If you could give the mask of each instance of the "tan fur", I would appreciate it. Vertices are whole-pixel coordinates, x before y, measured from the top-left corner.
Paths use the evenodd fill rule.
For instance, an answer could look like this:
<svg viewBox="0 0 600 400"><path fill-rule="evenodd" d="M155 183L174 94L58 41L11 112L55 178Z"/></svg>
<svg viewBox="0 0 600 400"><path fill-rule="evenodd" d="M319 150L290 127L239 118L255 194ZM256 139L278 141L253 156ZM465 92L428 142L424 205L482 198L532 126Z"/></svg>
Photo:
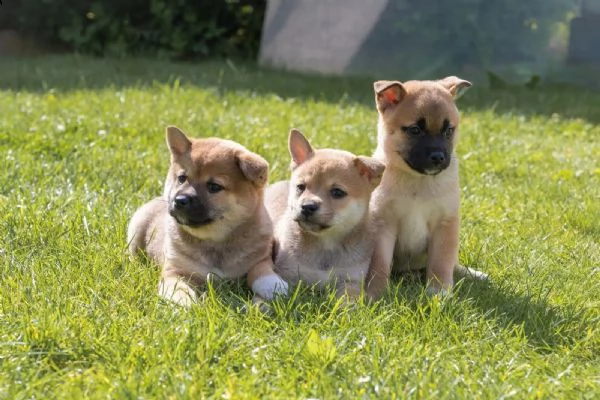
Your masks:
<svg viewBox="0 0 600 400"><path fill-rule="evenodd" d="M144 252L154 261L163 267L159 290L161 295L183 305L189 305L196 297L196 290L203 286L210 274L227 279L247 276L248 283L251 287L259 277L274 275L271 257L272 225L263 203L263 194L268 172L268 165L265 160L234 142L215 138L201 139L189 139L175 127L168 127L167 140L171 153L171 162L162 197L156 198L138 209L132 218L128 230L129 251L133 254ZM206 216L214 221L200 226L190 226L179 222L168 212L176 195L197 195L206 211ZM217 193L210 193L207 189L208 182L215 182L225 188ZM188 176L185 182L178 182L178 175Z"/></svg>
<svg viewBox="0 0 600 400"><path fill-rule="evenodd" d="M377 108L379 113L378 142L374 157L385 163L386 169L381 183L372 195L371 208L378 225L378 241L368 280L368 293L375 297L381 294L387 285L391 269L403 270L427 268L427 290L434 293L450 290L453 285L453 272L458 261L460 213L458 162L454 150L458 140L459 114L454 102L454 97L471 84L456 77L449 77L439 81L411 81L403 83L395 81L379 81L374 84ZM450 160L446 168L434 175L428 175L428 171L418 172L405 161L404 156L410 152L417 139L412 140L407 129L422 118L428 129L420 134L420 138L427 139L424 135L439 135L447 140ZM447 137L440 135L446 125L455 128L453 135Z"/></svg>
<svg viewBox="0 0 600 400"><path fill-rule="evenodd" d="M275 232L276 244L275 264L276 271L292 285L302 281L310 285L323 286L330 283L336 286L338 296L346 294L352 298L358 296L363 288L374 246L373 234L368 212L371 193L380 180L384 165L368 157L358 157L346 151L328 149L314 150L299 131L293 130L290 134L290 149L293 172L290 181L276 183L267 188L265 199L268 211L276 224ZM302 220L301 209L308 202L318 204L319 208L308 220ZM333 198L332 188L343 190L347 195L342 198ZM297 185L305 185L305 189L298 192Z"/></svg>

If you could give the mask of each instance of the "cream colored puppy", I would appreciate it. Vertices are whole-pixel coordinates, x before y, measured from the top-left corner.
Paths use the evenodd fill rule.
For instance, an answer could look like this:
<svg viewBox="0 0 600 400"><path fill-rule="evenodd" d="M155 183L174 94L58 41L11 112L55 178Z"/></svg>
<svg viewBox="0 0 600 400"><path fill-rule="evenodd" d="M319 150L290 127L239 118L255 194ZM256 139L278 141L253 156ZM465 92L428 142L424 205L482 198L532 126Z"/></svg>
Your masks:
<svg viewBox="0 0 600 400"><path fill-rule="evenodd" d="M379 184L384 168L383 164L369 157L357 156L346 151L329 149L314 150L300 131L292 130L289 137L289 149L292 159L292 180L275 183L267 188L265 202L270 215L275 222L275 244L274 255L276 272L293 285L301 281L311 285L323 286L329 283L335 285L338 296L346 294L351 298L357 297L363 289L374 247L374 238L369 216L369 203L372 190Z"/></svg>
<svg viewBox="0 0 600 400"><path fill-rule="evenodd" d="M430 293L446 292L453 287L453 273L458 262L460 211L458 160L454 151L459 135L459 113L453 98L461 91L471 86L470 82L454 77L448 77L438 81L411 81L403 83L396 81L378 81L374 83L376 104L379 115L378 130L378 142L374 157L387 165L380 186L374 192L371 203L373 214L379 225L377 250L374 257L368 282L368 292L373 296L378 296L385 288L392 269L405 270L426 268L427 288ZM475 271L471 271L476 277L485 278L485 274ZM467 272L462 266L460 272Z"/></svg>
<svg viewBox="0 0 600 400"><path fill-rule="evenodd" d="M171 163L164 187L164 195L147 203L137 210L131 220L128 229L129 250L133 255L143 251L153 260L163 267L159 291L160 295L186 307L196 299L197 292L205 283L210 273L222 278L238 278L246 275L248 284L259 298L270 299L276 294L287 294L287 283L275 274L271 257L272 239L272 224L263 204L264 192L268 174L268 164L263 158L234 142L215 138L191 139L176 127L168 127L166 134L167 142L171 155Z"/></svg>

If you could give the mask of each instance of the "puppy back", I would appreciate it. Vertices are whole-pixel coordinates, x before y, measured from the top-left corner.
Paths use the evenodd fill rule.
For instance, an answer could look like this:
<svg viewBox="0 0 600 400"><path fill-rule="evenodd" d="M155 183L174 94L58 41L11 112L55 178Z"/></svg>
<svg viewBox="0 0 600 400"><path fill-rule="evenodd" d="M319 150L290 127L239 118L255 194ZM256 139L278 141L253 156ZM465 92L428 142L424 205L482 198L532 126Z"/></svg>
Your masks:
<svg viewBox="0 0 600 400"><path fill-rule="evenodd" d="M285 212L287 206L289 191L289 181L279 181L267 187L265 194L264 203L269 216L275 224L282 216Z"/></svg>

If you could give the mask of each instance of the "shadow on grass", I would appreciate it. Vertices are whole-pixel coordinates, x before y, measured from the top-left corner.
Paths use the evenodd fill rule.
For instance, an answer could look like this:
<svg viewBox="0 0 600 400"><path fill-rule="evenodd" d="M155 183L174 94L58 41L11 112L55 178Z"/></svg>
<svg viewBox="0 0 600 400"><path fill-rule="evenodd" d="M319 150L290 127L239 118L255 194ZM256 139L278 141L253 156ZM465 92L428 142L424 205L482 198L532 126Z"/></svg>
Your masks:
<svg viewBox="0 0 600 400"><path fill-rule="evenodd" d="M460 308L461 303L468 302L477 309L481 316L506 329L520 327L529 344L542 352L549 351L558 346L574 346L585 334L585 325L576 310L564 310L550 306L543 298L517 294L505 284L466 278L457 285L451 304ZM320 290L300 284L289 296L277 300L261 310L270 319L300 323L308 316L324 320L347 310L336 297L333 290ZM233 312L244 314L250 312L252 293L245 283L244 279L236 280L215 280L209 288L204 288L204 298L217 303ZM430 300L424 294L424 276L417 273L394 277L393 285L385 297L373 305L378 309L399 301L412 309L426 307ZM458 311L457 318L463 317L459 309L454 311Z"/></svg>
<svg viewBox="0 0 600 400"><path fill-rule="evenodd" d="M251 92L262 95L274 95L284 98L307 98L336 103L343 99L373 106L372 79L363 77L329 77L317 75L306 75L260 68L252 63L238 63L230 60L220 61L216 60L195 63L173 62L143 59L98 59L76 56L54 56L45 58L17 59L9 59L1 60L0 89L45 92L53 89L59 91L112 89L116 90L132 87L147 88L159 85L180 86L195 86L214 90L219 94L231 91Z"/></svg>
<svg viewBox="0 0 600 400"><path fill-rule="evenodd" d="M491 281L484 281L467 277L458 282L448 304L453 309L463 303L469 303L478 310L478 314L496 324L509 330L521 326L523 334L527 339L528 343L541 352L550 351L554 348L561 346L571 347L584 337L587 327L577 310L562 309L549 305L545 298L537 298L533 296L518 294L507 283ZM424 270L393 276L392 286L382 301L386 303L407 303L412 310L428 305L430 299L424 294L425 276ZM464 315L459 311L455 318L461 319ZM470 267L481 270L475 266Z"/></svg>
<svg viewBox="0 0 600 400"><path fill-rule="evenodd" d="M481 315L494 320L498 324L506 328L520 326L529 343L542 352L558 346L573 346L580 338L576 332L570 332L571 328L576 327L583 337L585 329L580 327L585 324L580 319L578 313L572 310L567 310L552 306L541 296L526 295L515 293L514 289L501 282L482 281L466 277L459 285L457 296L460 301L468 301L481 311Z"/></svg>
<svg viewBox="0 0 600 400"><path fill-rule="evenodd" d="M508 330L519 328L529 344L539 352L551 352L558 347L573 347L584 337L588 327L578 311L553 307L543 298L515 293L514 289L500 282L482 281L470 278L466 278L458 283L453 296L447 304L459 324L466 315L461 304L466 303L484 318L489 320L493 324ZM352 313L352 308L346 308L333 290L320 290L304 285L297 286L288 296L257 306L252 304L253 294L243 278L231 280L214 279L208 286L199 289L199 301L194 307L205 307L208 302L227 312L239 315L259 314L273 322L301 324L307 321L307 317L312 318L311 322L317 325L338 317L343 313ZM365 307L373 308L376 315L384 314L387 308L395 303L403 304L414 310L421 309L428 310L430 299L424 293L424 276L417 273L394 278L393 284L385 297L374 304L363 303ZM179 307L165 300L160 300L164 307Z"/></svg>
<svg viewBox="0 0 600 400"><path fill-rule="evenodd" d="M356 104L374 109L372 85L374 77L331 77L313 74L302 74L265 69L248 62L239 63L228 60L188 63L141 59L99 59L76 56L54 56L45 58L5 59L0 61L0 89L31 91L35 92L80 90L119 89L131 87L152 87L157 85L182 86L196 86L213 90L218 94L234 91L243 94L273 95L285 98L309 99L338 104ZM459 108L466 110L492 110L496 113L529 116L551 116L555 114L568 118L581 118L594 123L600 123L600 114L595 105L600 102L600 93L584 88L563 85L539 86L533 89L517 86L492 90L476 84L460 101ZM382 76L376 78L406 80L410 77Z"/></svg>

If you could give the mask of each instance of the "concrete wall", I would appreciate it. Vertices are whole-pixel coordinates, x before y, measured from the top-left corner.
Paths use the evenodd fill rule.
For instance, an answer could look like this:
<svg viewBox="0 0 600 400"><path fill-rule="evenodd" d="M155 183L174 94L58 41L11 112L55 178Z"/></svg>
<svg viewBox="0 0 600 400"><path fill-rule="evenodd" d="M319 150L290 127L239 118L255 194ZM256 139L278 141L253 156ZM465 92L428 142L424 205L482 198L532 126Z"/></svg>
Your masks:
<svg viewBox="0 0 600 400"><path fill-rule="evenodd" d="M579 11L579 4L571 0L542 0L518 2L512 0L469 2L457 2L456 6L442 0L268 0L259 57L260 64L289 70L330 74L358 74L396 76L424 79L449 74L485 78L488 70L509 74L526 79L552 70L566 59L568 43L569 16ZM600 0L585 0L588 8L600 4ZM588 52L589 45L582 50Z"/></svg>
<svg viewBox="0 0 600 400"><path fill-rule="evenodd" d="M348 70L354 57L360 50L363 42L379 19L389 0L269 0L263 31L260 53L260 62L264 64L299 71L313 71L325 73L342 73Z"/></svg>

